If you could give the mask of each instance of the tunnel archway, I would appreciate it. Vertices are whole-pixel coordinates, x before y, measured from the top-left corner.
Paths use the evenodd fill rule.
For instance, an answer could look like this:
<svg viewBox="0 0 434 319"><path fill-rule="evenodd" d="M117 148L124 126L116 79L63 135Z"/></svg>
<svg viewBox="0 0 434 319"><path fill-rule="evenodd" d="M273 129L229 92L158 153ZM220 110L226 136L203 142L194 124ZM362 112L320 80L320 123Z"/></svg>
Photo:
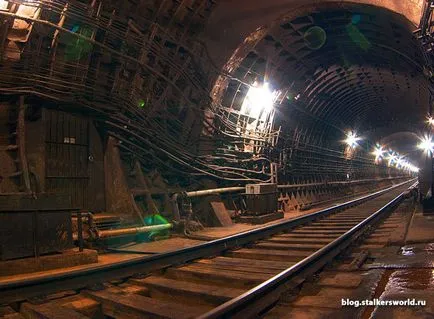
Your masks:
<svg viewBox="0 0 434 319"><path fill-rule="evenodd" d="M296 162L311 155L315 151L298 152L300 142L311 148L323 148L336 151L342 148L339 143L347 130L354 129L360 132L373 132L376 128L386 126L416 126L422 123L428 109L429 99L428 83L423 74L423 57L418 43L413 34L422 3L396 5L393 1L349 1L339 2L332 1L323 3L303 2L304 6L299 7L271 22L264 18L266 22L249 35L235 51L224 67L236 80L224 76L218 79L212 92L215 104L236 109L241 105L248 90L248 84L257 81L268 81L285 94L285 101L278 106L276 120L291 142L284 142L285 147L301 154L291 159ZM380 140L381 135L369 134L372 141ZM305 165L305 173L310 170L308 165L316 165L319 155L314 162ZM392 133L400 131L397 127L392 129Z"/></svg>
<svg viewBox="0 0 434 319"><path fill-rule="evenodd" d="M265 2L258 0L248 1L248 6L242 1L225 0L219 3L209 20L205 33L212 57L223 65L232 57L237 58L243 58L243 53L248 52L250 46L260 39L262 33L278 21L285 17L301 15L306 8L317 6L334 6L338 5L343 6L356 4L373 6L390 11L403 16L415 26L419 24L424 4L423 0L400 1L388 0L344 0L340 1L332 0L319 1L311 0L272 0Z"/></svg>

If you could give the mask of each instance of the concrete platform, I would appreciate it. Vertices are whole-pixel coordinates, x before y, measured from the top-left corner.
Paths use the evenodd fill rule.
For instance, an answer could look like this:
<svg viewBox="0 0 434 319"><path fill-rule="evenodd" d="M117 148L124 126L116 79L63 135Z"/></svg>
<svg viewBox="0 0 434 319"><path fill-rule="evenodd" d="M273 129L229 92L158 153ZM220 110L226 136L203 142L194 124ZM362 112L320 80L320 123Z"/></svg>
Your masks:
<svg viewBox="0 0 434 319"><path fill-rule="evenodd" d="M423 215L421 207L418 209L413 216L410 226L407 233L406 240L406 244L417 243L434 243L434 216Z"/></svg>

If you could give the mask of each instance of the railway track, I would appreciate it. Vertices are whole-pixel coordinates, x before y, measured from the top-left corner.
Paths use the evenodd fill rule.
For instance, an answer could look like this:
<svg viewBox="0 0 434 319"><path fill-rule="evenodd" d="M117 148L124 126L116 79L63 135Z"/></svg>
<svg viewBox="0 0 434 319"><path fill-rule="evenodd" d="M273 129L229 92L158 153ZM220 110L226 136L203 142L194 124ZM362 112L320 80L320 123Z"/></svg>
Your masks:
<svg viewBox="0 0 434 319"><path fill-rule="evenodd" d="M377 258L383 259L385 255L394 254L399 255L404 244L408 226L416 206L414 199L406 199L393 212L381 220L375 228L364 236L360 242L348 249L331 263L306 281L293 293L289 293L280 299L273 309L263 316L267 319L281 319L300 318L319 319L374 318L370 316L375 312L375 306L358 307L342 306L342 300L372 300L380 297L385 290L385 286L389 279L390 273L378 267ZM382 318L377 313L375 318Z"/></svg>
<svg viewBox="0 0 434 319"><path fill-rule="evenodd" d="M61 318L203 318L244 318L255 317L277 302L283 293L298 286L306 279L331 261L401 202L410 181L378 192L295 219L177 251L101 267L86 271L29 281L24 280L0 284L0 304L11 304L16 313L11 312L10 316L20 317Z"/></svg>

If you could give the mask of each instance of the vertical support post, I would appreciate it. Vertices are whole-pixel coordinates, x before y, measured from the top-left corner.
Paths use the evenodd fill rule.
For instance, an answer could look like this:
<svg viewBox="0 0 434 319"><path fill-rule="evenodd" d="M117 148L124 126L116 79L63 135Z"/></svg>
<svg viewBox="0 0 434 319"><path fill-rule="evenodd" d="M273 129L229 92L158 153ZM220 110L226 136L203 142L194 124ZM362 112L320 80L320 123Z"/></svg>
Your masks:
<svg viewBox="0 0 434 319"><path fill-rule="evenodd" d="M55 29L51 44L51 50L50 48L51 53L50 72L50 76L54 75L53 74L54 65L56 61L57 46L58 42L57 39L60 32L59 29ZM67 13L69 3L66 3L61 13L59 23L58 21L58 25L60 28L64 25L66 18L66 11Z"/></svg>
<svg viewBox="0 0 434 319"><path fill-rule="evenodd" d="M17 132L19 151L19 155L21 167L25 190L27 193L31 193L30 181L28 165L26 152L25 137L25 113L24 96L20 96L19 101L18 126Z"/></svg>
<svg viewBox="0 0 434 319"><path fill-rule="evenodd" d="M33 223L33 238L34 254L35 258L39 258L39 253L38 228L38 219L37 217L38 211L33 211L32 215Z"/></svg>
<svg viewBox="0 0 434 319"><path fill-rule="evenodd" d="M83 226L82 217L82 213L80 210L77 214L78 233L78 237L79 251L82 252L83 252L83 245L84 247L83 238Z"/></svg>

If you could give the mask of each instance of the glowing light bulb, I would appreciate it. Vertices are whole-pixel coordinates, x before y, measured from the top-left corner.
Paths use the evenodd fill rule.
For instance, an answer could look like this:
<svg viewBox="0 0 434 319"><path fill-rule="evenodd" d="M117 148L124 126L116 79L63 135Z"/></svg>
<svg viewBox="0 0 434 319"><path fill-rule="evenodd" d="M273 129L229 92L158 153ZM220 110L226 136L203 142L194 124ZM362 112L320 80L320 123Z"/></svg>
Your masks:
<svg viewBox="0 0 434 319"><path fill-rule="evenodd" d="M425 136L419 139L421 140L420 144L418 144L418 148L424 150L424 152L429 153L427 154L432 154L434 149L434 144L432 140L432 136Z"/></svg>
<svg viewBox="0 0 434 319"><path fill-rule="evenodd" d="M377 146L373 152L373 155L375 155L375 160L376 162L383 158L383 156L385 152L386 151L384 151L382 146L378 146L377 144Z"/></svg>
<svg viewBox="0 0 434 319"><path fill-rule="evenodd" d="M351 131L347 133L347 136L345 140L345 143L352 148L354 148L358 146L358 141L362 139L355 134L357 133Z"/></svg>

